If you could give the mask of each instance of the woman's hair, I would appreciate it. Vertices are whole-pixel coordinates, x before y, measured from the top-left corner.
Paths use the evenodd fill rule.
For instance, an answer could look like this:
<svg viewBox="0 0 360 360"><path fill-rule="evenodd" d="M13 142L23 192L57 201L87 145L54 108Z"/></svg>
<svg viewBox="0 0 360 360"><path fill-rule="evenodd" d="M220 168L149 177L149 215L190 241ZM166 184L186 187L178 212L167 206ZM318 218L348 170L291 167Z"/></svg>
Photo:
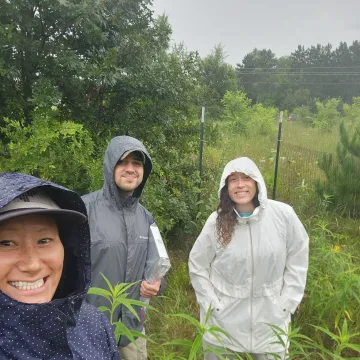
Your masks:
<svg viewBox="0 0 360 360"><path fill-rule="evenodd" d="M228 188L228 178L227 178L223 187L220 192L220 198L219 203L217 209L216 229L218 241L224 246L227 246L230 242L235 229L235 227L237 220L237 215L234 210L235 204L231 199L229 195ZM256 182L256 193L252 201L255 207L260 205L258 198L258 192L259 194L258 185Z"/></svg>
<svg viewBox="0 0 360 360"><path fill-rule="evenodd" d="M235 227L237 220L237 216L234 210L234 203L231 199L228 193L227 178L226 183L224 187L220 190L220 200L217 209L217 213L218 215L216 221L216 228L218 241L224 246L226 246L230 243L232 235L233 235Z"/></svg>

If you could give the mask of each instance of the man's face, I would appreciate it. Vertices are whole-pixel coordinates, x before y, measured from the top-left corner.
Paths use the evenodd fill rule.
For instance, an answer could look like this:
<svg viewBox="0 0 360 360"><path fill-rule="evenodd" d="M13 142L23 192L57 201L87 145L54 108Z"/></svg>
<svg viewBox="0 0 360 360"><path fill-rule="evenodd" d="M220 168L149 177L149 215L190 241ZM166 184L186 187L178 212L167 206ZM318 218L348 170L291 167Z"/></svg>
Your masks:
<svg viewBox="0 0 360 360"><path fill-rule="evenodd" d="M144 171L144 165L141 159L136 152L132 152L124 159L119 161L115 167L114 172L114 180L117 186L123 194L128 196L132 195L134 191L141 183L143 179Z"/></svg>
<svg viewBox="0 0 360 360"><path fill-rule="evenodd" d="M57 225L51 218L40 215L28 215L8 220L0 223L0 290L10 297L18 301L31 304L36 303L43 303L51 301L57 288L62 274L64 258L64 249L61 241L59 237Z"/></svg>

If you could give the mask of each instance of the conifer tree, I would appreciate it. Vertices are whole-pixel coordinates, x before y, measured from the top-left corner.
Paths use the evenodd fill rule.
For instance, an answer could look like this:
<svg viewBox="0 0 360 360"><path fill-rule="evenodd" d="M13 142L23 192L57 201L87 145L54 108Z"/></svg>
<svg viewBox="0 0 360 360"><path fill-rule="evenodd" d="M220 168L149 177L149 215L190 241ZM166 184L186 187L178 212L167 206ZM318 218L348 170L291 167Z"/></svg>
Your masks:
<svg viewBox="0 0 360 360"><path fill-rule="evenodd" d="M353 126L346 126L343 120L340 125L340 140L337 147L336 157L329 153L323 154L319 160L319 167L324 173L326 179L317 183L317 190L322 196L326 195L330 195L331 207L344 214L348 214L352 217L360 217L360 115Z"/></svg>

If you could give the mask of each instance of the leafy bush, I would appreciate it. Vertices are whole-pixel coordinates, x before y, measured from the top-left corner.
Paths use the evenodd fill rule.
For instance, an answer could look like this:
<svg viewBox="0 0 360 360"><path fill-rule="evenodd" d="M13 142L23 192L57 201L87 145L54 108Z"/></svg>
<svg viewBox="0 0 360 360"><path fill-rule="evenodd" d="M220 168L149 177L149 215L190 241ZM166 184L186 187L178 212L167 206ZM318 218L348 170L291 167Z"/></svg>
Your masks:
<svg viewBox="0 0 360 360"><path fill-rule="evenodd" d="M306 124L312 125L313 121L312 116L313 116L311 112L310 107L305 105L304 105L294 108L293 113L296 114L296 120L299 120L305 123Z"/></svg>
<svg viewBox="0 0 360 360"><path fill-rule="evenodd" d="M317 112L313 119L313 125L317 128L322 131L326 131L330 132L334 126L339 122L340 118L340 114L338 108L340 101L341 100L333 98L324 102L316 101Z"/></svg>
<svg viewBox="0 0 360 360"><path fill-rule="evenodd" d="M87 189L91 181L91 174L89 171L89 159L93 151L93 142L89 133L83 126L72 121L61 121L56 120L57 110L54 106L52 109L40 110L36 109L33 114L33 121L31 125L24 125L24 122L10 119L4 119L5 123L5 127L1 128L0 133L6 138L6 143L0 153L2 157L2 161L0 165L0 171L15 171L30 174L48 180L54 181L77 191L82 192Z"/></svg>
<svg viewBox="0 0 360 360"><path fill-rule="evenodd" d="M162 129L156 142L144 141L148 149L153 160L154 167L148 183L145 188L142 200L146 206L155 216L160 229L166 234L174 230L181 228L187 233L191 232L192 228L191 222L195 216L196 210L197 195L199 190L199 176L198 165L200 121L183 118L176 121L170 121L166 127Z"/></svg>
<svg viewBox="0 0 360 360"><path fill-rule="evenodd" d="M227 91L221 101L222 105L223 103L224 111L222 117L223 120L231 122L235 124L241 131L246 131L250 117L251 109L250 111L251 100L247 98L246 93L239 91L235 92Z"/></svg>
<svg viewBox="0 0 360 360"><path fill-rule="evenodd" d="M261 104L256 104L251 108L251 112L250 119L248 127L248 134L251 136L262 135L267 136L275 133L277 128L276 125L276 120L278 115L278 111L273 107L265 107Z"/></svg>
<svg viewBox="0 0 360 360"><path fill-rule="evenodd" d="M257 104L251 107L251 100L247 98L246 94L240 91L234 92L227 91L221 101L224 107L222 118L225 121L231 122L235 126L236 130L249 136L262 135L268 135L274 132L276 128L276 124L277 110L270 106L266 107L261 104Z"/></svg>
<svg viewBox="0 0 360 360"><path fill-rule="evenodd" d="M353 126L360 122L360 97L354 97L353 100L352 105L346 104L345 103L343 107L344 115L344 120L349 124Z"/></svg>

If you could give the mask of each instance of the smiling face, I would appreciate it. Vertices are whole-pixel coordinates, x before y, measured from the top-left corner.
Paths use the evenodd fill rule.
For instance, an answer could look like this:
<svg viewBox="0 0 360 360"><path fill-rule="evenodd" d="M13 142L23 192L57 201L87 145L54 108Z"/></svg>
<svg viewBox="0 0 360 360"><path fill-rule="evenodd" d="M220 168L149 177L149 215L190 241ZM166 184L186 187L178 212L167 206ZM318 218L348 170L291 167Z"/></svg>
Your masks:
<svg viewBox="0 0 360 360"><path fill-rule="evenodd" d="M0 290L10 297L18 301L25 303L43 303L51 301L58 286L62 273L64 258L64 248L60 239L56 223L51 218L41 215L29 215L11 219L0 223Z"/></svg>
<svg viewBox="0 0 360 360"><path fill-rule="evenodd" d="M241 213L245 213L252 212L255 208L253 201L256 194L257 188L255 180L243 173L239 172L236 172L229 175L227 179L228 188L228 192L231 199L235 204L236 210Z"/></svg>
<svg viewBox="0 0 360 360"><path fill-rule="evenodd" d="M136 188L140 185L143 179L144 173L144 166L143 161L140 156L138 156L137 152L133 152L128 155L125 159L119 160L114 170L114 179L117 186L124 196L131 196Z"/></svg>

